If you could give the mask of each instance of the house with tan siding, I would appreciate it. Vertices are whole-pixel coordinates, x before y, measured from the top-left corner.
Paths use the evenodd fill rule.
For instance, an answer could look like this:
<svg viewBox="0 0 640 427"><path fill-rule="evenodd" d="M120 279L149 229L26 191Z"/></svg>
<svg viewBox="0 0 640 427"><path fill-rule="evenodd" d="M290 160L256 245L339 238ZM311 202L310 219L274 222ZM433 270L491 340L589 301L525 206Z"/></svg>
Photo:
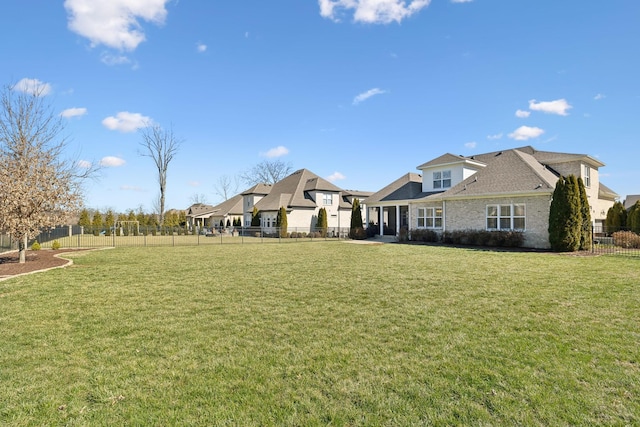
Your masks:
<svg viewBox="0 0 640 427"><path fill-rule="evenodd" d="M389 234L398 234L401 228L414 229L432 229L438 232L473 229L478 230L518 230L523 232L526 247L539 248L548 248L548 219L551 200L559 176L575 175L583 180L589 201L592 221L596 227L604 222L608 210L619 197L615 192L599 181L599 169L606 165L589 155L541 151L529 146L517 148L469 156L446 154L418 166L421 174L409 173L375 193L363 202L367 205L366 222L381 226Z"/></svg>

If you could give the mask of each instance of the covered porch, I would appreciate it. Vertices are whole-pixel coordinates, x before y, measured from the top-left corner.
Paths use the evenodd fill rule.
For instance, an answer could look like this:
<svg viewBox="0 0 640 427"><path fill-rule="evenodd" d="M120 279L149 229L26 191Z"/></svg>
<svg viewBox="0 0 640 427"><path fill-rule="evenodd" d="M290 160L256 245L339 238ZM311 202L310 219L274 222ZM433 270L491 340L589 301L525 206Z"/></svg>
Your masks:
<svg viewBox="0 0 640 427"><path fill-rule="evenodd" d="M368 227L371 224L378 226L379 235L395 236L399 235L402 228L408 229L411 222L409 206L408 204L397 204L393 205L388 205L372 206L368 207L366 222Z"/></svg>

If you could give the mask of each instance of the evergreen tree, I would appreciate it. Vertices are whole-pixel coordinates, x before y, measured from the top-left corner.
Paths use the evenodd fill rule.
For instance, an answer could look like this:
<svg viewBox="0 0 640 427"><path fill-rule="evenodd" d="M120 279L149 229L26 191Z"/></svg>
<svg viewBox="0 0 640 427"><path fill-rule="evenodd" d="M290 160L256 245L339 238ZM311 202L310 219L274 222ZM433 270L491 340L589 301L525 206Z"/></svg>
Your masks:
<svg viewBox="0 0 640 427"><path fill-rule="evenodd" d="M254 206L252 214L251 225L253 227L258 227L261 225L260 222L261 215L257 208Z"/></svg>
<svg viewBox="0 0 640 427"><path fill-rule="evenodd" d="M227 219L226 223L226 227L228 228L232 226L231 225L230 219Z"/></svg>
<svg viewBox="0 0 640 427"><path fill-rule="evenodd" d="M106 228L106 235L109 236L112 234L112 229L114 226L116 219L115 215L113 211L114 210L108 209L105 215L104 224Z"/></svg>
<svg viewBox="0 0 640 427"><path fill-rule="evenodd" d="M94 213L92 221L93 234L96 235L100 233L103 223L103 219L101 214L97 209Z"/></svg>
<svg viewBox="0 0 640 427"><path fill-rule="evenodd" d="M359 239L365 237L364 228L363 226L362 215L359 199L355 198L353 202L352 208L350 228L349 236L353 239Z"/></svg>
<svg viewBox="0 0 640 427"><path fill-rule="evenodd" d="M549 240L551 247L554 251L576 251L580 246L580 240L582 220L579 191L577 180L573 174L566 178L561 176L557 181L550 208L549 221Z"/></svg>
<svg viewBox="0 0 640 427"><path fill-rule="evenodd" d="M276 227L279 228L280 237L287 237L288 233L287 232L288 224L286 208L283 205L279 210L277 215L276 222Z"/></svg>
<svg viewBox="0 0 640 427"><path fill-rule="evenodd" d="M317 220L316 229L318 229L324 238L326 235L328 227L328 221L326 209L324 207L319 209Z"/></svg>
<svg viewBox="0 0 640 427"><path fill-rule="evenodd" d="M640 199L630 208L627 214L627 228L635 233L640 234Z"/></svg>
<svg viewBox="0 0 640 427"><path fill-rule="evenodd" d="M83 209L80 213L78 224L78 225L83 227L87 229L91 226L91 221L89 213L87 209Z"/></svg>
<svg viewBox="0 0 640 427"><path fill-rule="evenodd" d="M579 197L581 217L581 222L580 243L579 250L587 250L591 249L592 239L592 228L590 212L590 207L584 184L582 178L578 177L577 180L579 191Z"/></svg>
<svg viewBox="0 0 640 427"><path fill-rule="evenodd" d="M626 227L627 217L627 212L621 202L616 201L612 207L608 209L607 215L605 221L605 232L612 233L623 229Z"/></svg>

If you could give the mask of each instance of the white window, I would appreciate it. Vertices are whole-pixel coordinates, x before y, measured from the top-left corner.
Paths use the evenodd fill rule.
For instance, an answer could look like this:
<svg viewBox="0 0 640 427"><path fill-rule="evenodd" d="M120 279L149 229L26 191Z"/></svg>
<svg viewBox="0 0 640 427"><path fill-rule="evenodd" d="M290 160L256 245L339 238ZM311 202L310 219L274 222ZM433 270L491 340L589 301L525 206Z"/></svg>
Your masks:
<svg viewBox="0 0 640 427"><path fill-rule="evenodd" d="M333 205L333 194L329 194L325 193L323 195L323 204L326 205Z"/></svg>
<svg viewBox="0 0 640 427"><path fill-rule="evenodd" d="M524 204L510 204L506 205L487 205L486 224L487 230L525 230L525 216L526 210Z"/></svg>
<svg viewBox="0 0 640 427"><path fill-rule="evenodd" d="M451 170L446 170L444 171L433 172L433 189L450 188L451 186Z"/></svg>
<svg viewBox="0 0 640 427"><path fill-rule="evenodd" d="M584 165L584 183L585 187L590 187L590 168L588 165Z"/></svg>
<svg viewBox="0 0 640 427"><path fill-rule="evenodd" d="M418 208L417 227L420 228L442 228L442 208Z"/></svg>

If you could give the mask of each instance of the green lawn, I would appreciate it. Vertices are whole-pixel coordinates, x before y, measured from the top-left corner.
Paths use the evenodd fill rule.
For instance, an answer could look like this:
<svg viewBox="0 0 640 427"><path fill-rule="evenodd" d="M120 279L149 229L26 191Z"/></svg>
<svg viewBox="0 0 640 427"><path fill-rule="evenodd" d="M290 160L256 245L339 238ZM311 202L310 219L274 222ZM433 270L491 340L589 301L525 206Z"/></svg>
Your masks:
<svg viewBox="0 0 640 427"><path fill-rule="evenodd" d="M453 425L640 425L640 260L622 257L582 257L537 253L495 252L427 246L353 244L320 241L285 245L219 245L186 247L120 248L74 256L74 266L0 282L0 425Z"/></svg>

